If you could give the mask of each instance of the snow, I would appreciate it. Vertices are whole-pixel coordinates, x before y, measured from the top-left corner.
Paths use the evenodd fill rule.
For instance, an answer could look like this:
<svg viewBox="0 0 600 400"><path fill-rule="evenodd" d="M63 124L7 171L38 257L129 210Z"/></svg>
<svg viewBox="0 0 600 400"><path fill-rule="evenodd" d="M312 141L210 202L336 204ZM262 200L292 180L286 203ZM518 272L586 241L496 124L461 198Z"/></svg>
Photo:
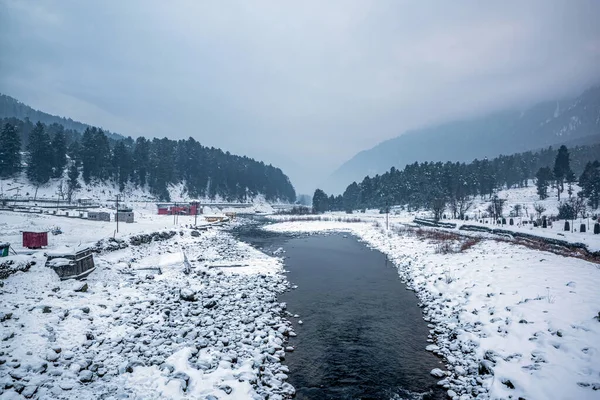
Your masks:
<svg viewBox="0 0 600 400"><path fill-rule="evenodd" d="M454 397L550 399L583 399L600 398L600 307L600 269L598 265L580 259L565 257L487 238L465 251L445 254L438 252L439 245L398 222L408 216L392 216L389 230L385 230L385 217L367 213L363 218L369 222L349 223L335 221L340 215L324 215L330 221L288 221L267 225L265 229L276 232L321 232L342 231L354 234L370 246L388 255L408 287L415 291L421 302L425 319L430 325L430 345L427 349L445 358L449 376L439 382ZM273 218L280 221L287 218L278 216ZM438 371L431 371L434 375L442 377Z"/></svg>
<svg viewBox="0 0 600 400"><path fill-rule="evenodd" d="M132 207L137 203L143 204L150 202L154 205L157 200L146 188L137 187L131 183L127 183L124 190L120 191L118 185L114 183L93 181L87 185L80 176L79 181L81 188L74 193L73 198L74 203L78 201L104 204L109 203L114 204L117 194L125 206ZM52 179L47 183L37 188L27 180L25 173L21 173L17 177L5 178L0 179L0 198L12 198L18 194L19 198L39 199L56 201L62 184L64 194L66 190L67 178ZM172 202L185 202L198 201L204 203L229 203L218 195L214 199L206 198L191 198L186 191L184 183L180 183L175 185L171 184L167 188ZM242 209L248 212L272 212L272 208L265 199L263 195L257 195ZM239 212L240 208L228 208L222 212Z"/></svg>
<svg viewBox="0 0 600 400"><path fill-rule="evenodd" d="M276 302L277 294L288 288L283 272L281 259L269 256L234 238L223 228L213 227L194 236L187 226L193 223L193 216L179 216L175 226L172 216L158 216L154 207L135 204L136 223L119 225L119 234L114 223L49 215L0 211L0 241L9 241L20 255L10 257L21 262L36 262L27 272L16 272L3 281L0 287L0 399L19 399L25 395L42 399L138 398L149 399L218 398L240 399L289 397L295 390L281 378L287 369L282 363L287 335L293 335L290 323L282 318L285 306ZM102 239L101 253L94 254L96 269L85 282L61 281L53 270L44 266L46 252L70 252L82 243L95 243ZM23 230L44 230L59 225L64 234L50 235L47 249L31 250L22 248L20 235ZM150 241L129 242L140 234L150 235ZM119 245L108 251L109 238ZM152 234L173 231L175 236ZM184 261L187 257L190 268L187 272Z"/></svg>

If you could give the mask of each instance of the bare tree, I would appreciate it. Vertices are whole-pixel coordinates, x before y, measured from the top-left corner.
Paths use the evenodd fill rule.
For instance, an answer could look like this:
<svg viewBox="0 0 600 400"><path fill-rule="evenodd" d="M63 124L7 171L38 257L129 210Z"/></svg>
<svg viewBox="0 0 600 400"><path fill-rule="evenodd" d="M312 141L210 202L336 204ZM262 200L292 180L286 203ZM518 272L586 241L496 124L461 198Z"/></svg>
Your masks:
<svg viewBox="0 0 600 400"><path fill-rule="evenodd" d="M431 209L434 215L434 218L437 222L441 219L446 208L446 201L443 197L439 196L441 197L437 197L431 201L430 205L430 209Z"/></svg>
<svg viewBox="0 0 600 400"><path fill-rule="evenodd" d="M511 214L512 213L514 217L520 217L521 215L522 206L519 204L515 204L512 208Z"/></svg>
<svg viewBox="0 0 600 400"><path fill-rule="evenodd" d="M449 203L449 207L454 219L458 218L460 219L464 219L465 215L469 209L473 206L473 200L468 196L455 196L450 199Z"/></svg>
<svg viewBox="0 0 600 400"><path fill-rule="evenodd" d="M487 208L488 213L495 219L500 218L504 215L503 214L504 205L506 201L505 199L500 199L496 194L491 198L490 203Z"/></svg>
<svg viewBox="0 0 600 400"><path fill-rule="evenodd" d="M571 204L573 212L573 217L576 218L578 217L576 216L580 216L580 218L586 218L587 214L587 208L585 199L581 196L577 196L569 199L569 201Z"/></svg>
<svg viewBox="0 0 600 400"><path fill-rule="evenodd" d="M57 196L62 200L64 199L66 194L65 192L65 188L62 179L59 183L57 190Z"/></svg>
<svg viewBox="0 0 600 400"><path fill-rule="evenodd" d="M546 207L543 205L538 203L534 203L533 207L537 214L538 218L541 218L542 213L546 211Z"/></svg>

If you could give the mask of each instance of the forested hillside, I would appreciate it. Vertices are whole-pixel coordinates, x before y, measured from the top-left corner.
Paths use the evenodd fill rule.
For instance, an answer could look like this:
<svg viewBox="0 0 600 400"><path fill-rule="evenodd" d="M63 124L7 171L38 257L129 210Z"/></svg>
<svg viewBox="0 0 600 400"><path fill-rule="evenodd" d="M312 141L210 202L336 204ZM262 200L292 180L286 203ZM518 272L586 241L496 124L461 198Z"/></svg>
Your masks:
<svg viewBox="0 0 600 400"><path fill-rule="evenodd" d="M192 138L186 140L154 139L150 140L143 137L117 140L109 138L103 130L95 127L87 127L82 134L57 123L47 125L39 121L35 125L29 120L19 120L15 118L3 118L0 139L3 145L0 149L0 177L7 177L25 170L29 181L37 185L43 185L53 178L63 178L68 187L68 197L78 190L78 181L80 174L85 182L117 182L122 190L128 182L138 187L147 188L160 200L169 200L168 185L184 182L189 198L219 198L229 201L248 201L259 195L263 195L267 201L295 201L295 191L288 178L280 169L246 157L233 155L220 149L205 147Z"/></svg>
<svg viewBox="0 0 600 400"><path fill-rule="evenodd" d="M575 99L542 102L525 110L508 110L473 119L449 122L441 125L408 131L397 137L383 142L368 150L362 151L345 163L323 184L326 189L336 193L342 193L344 184L368 175L382 174L392 166L402 169L407 165L415 162L434 161L452 161L465 162L478 158L491 158L503 154L512 154L525 151L533 151L550 146L558 147L563 144L570 146L596 143L600 143L600 87L595 87L587 90Z"/></svg>
<svg viewBox="0 0 600 400"><path fill-rule="evenodd" d="M316 191L312 201L316 211L333 210L350 210L364 208L385 208L392 205L405 205L410 209L443 209L447 206L457 213L476 195L491 197L498 189L528 186L529 180L539 177L539 170L547 171L546 184L571 184L581 179L590 183L592 192L600 192L600 167L592 162L600 159L600 144L589 146L578 146L568 150L567 163L568 167L559 172L554 168L559 150L551 147L537 152L527 152L491 159L475 160L470 163L448 162L435 162L413 163L400 170L393 167L386 173L372 177L367 176L360 183L354 182L347 187L342 196L328 196L321 190ZM564 145L561 149L563 154L567 150Z"/></svg>

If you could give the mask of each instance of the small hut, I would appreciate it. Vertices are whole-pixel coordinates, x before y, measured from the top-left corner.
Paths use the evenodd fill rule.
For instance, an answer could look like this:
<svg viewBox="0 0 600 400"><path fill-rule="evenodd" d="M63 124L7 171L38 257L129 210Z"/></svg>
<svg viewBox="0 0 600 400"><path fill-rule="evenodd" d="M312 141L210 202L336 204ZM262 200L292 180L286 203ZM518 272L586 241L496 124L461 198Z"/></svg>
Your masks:
<svg viewBox="0 0 600 400"><path fill-rule="evenodd" d="M117 212L116 219L117 217L119 222L132 223L134 222L134 214L132 210L133 209L119 209Z"/></svg>
<svg viewBox="0 0 600 400"><path fill-rule="evenodd" d="M44 246L48 246L48 232L31 232L23 231L23 247L31 249L38 249Z"/></svg>
<svg viewBox="0 0 600 400"><path fill-rule="evenodd" d="M110 222L110 213L106 212L93 211L89 211L87 215L89 220L100 221L105 221Z"/></svg>
<svg viewBox="0 0 600 400"><path fill-rule="evenodd" d="M62 250L58 250L47 253L46 267L52 268L57 273L61 280L72 279L80 279L85 277L95 270L92 249L86 246L81 247L71 248L66 248Z"/></svg>

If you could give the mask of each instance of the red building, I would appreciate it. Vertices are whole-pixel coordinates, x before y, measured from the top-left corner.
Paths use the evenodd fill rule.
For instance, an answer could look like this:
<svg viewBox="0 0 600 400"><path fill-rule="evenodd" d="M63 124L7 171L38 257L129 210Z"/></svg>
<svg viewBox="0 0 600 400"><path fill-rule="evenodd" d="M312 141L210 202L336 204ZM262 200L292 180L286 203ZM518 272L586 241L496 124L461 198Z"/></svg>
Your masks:
<svg viewBox="0 0 600 400"><path fill-rule="evenodd" d="M176 214L181 215L191 215L202 214L202 209L198 203L158 203L157 206L159 215L172 215Z"/></svg>

